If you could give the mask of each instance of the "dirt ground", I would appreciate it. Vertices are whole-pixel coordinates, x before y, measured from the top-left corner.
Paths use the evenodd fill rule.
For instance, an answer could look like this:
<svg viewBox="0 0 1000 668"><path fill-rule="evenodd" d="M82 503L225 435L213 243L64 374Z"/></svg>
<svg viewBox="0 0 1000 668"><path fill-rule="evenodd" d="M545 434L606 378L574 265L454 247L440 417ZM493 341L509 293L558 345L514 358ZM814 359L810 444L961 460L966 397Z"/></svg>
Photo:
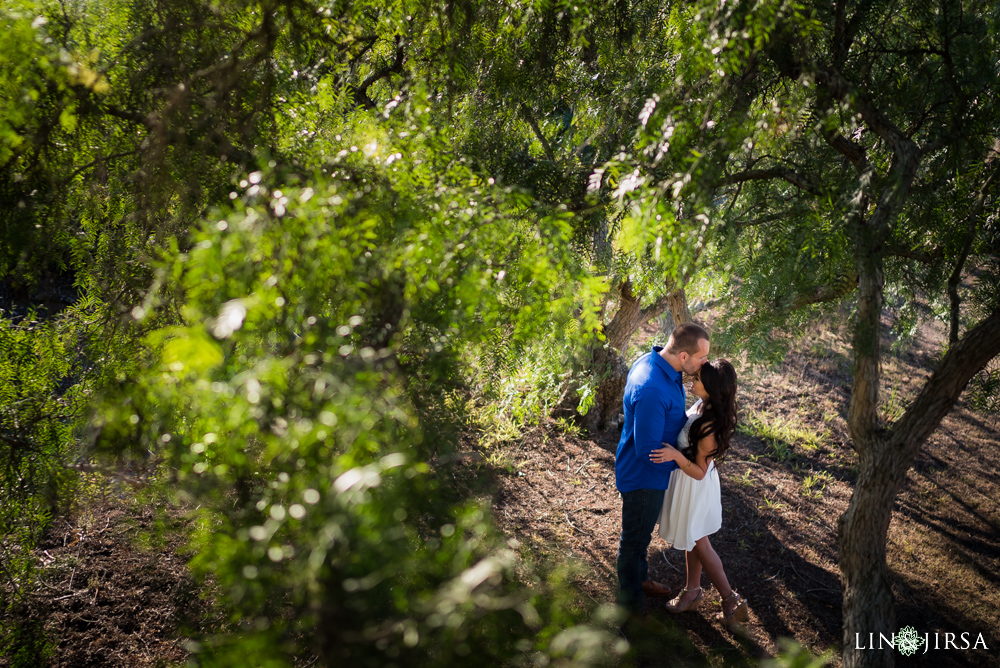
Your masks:
<svg viewBox="0 0 1000 668"><path fill-rule="evenodd" d="M187 657L186 636L207 619L208 609L195 582L190 577L180 543L182 534L169 525L175 519L161 514L156 507L125 501L114 494L92 497L68 518L55 520L36 551L39 585L28 601L29 613L56 642L47 665L54 668L175 666ZM0 657L0 666L8 665L9 657Z"/></svg>
<svg viewBox="0 0 1000 668"><path fill-rule="evenodd" d="M841 640L841 595L836 538L837 519L847 506L855 473L845 422L850 365L847 344L834 332L818 328L805 334L779 367L739 365L742 426L722 472L723 529L711 538L733 586L749 600L752 619L743 633L732 633L716 621L718 594L706 589L708 602L698 611L673 617L653 598L649 623L629 632L639 665L750 665L779 651L779 638L792 637L816 653L832 650L831 665L838 665ZM203 630L211 611L187 571L178 533L170 530L171 517L150 506L106 496L82 508L71 520L56 520L36 554L42 585L31 598L31 612L58 643L48 665L58 668L177 665L186 659L185 639ZM947 633L968 633L973 644L981 633L989 650L936 650L897 659L898 666L1000 666L1000 478L1000 432L995 418L980 416L959 405L922 449L897 500L887 543L899 626L911 626L943 647ZM615 559L620 522L620 503L614 480L614 449L619 433L588 435L549 420L516 438L475 452L462 465L491 480L493 510L498 526L536 554L578 562L581 599L598 604L615 601ZM886 360L887 417L901 410L939 348L942 331L927 327L921 330L915 354ZM684 582L683 553L666 547L655 534L649 556L652 576L677 590ZM647 340L657 335L651 326L643 333Z"/></svg>
<svg viewBox="0 0 1000 668"><path fill-rule="evenodd" d="M817 654L832 649L831 665L839 665L841 638L841 588L837 560L837 520L847 507L856 471L845 422L850 370L848 347L836 334L818 329L809 332L777 368L739 366L742 429L736 436L727 462L721 466L724 526L712 539L733 587L749 600L751 621L743 634L734 634L718 623L719 597L713 590L699 611L673 616L655 599L649 599L650 615L668 629L680 628L691 646L652 648L668 663L744 664L779 652L779 638L791 637ZM1000 592L1000 482L994 472L1000 467L997 423L958 406L921 451L895 504L888 540L888 562L892 575L899 627L911 626L930 637L930 651L910 657L897 655L898 666L1000 666ZM501 528L538 549L585 562L589 574L579 582L582 590L596 602L614 601L616 585L615 561L620 525L620 500L615 487L613 453L619 431L586 438L566 432L549 422L509 446L511 471L498 473L494 510ZM884 367L890 398L882 412L900 411L938 348L941 332L929 327L921 330L915 355L890 359ZM649 555L651 576L678 591L684 584L684 552L669 549L655 533ZM981 633L988 650L941 650L950 632L959 648L964 631L973 646Z"/></svg>

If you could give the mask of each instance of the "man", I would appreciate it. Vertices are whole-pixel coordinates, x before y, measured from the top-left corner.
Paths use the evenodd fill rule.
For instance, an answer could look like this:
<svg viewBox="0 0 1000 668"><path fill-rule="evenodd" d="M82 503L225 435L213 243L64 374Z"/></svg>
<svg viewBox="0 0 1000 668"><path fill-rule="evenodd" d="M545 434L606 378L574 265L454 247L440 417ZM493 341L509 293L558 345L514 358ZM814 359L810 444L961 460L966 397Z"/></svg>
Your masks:
<svg viewBox="0 0 1000 668"><path fill-rule="evenodd" d="M628 374L623 403L625 420L616 455L616 485L622 497L622 526L617 562L619 585L619 603L631 613L642 613L645 609L644 594L667 596L670 592L668 587L648 579L647 552L653 530L658 519L671 472L676 466L675 462L654 463L650 461L650 452L666 443L676 445L677 436L685 423L685 393L682 383L683 373L696 374L708 358L710 344L706 330L693 323L686 323L677 327L671 334L665 348L655 346L633 364Z"/></svg>

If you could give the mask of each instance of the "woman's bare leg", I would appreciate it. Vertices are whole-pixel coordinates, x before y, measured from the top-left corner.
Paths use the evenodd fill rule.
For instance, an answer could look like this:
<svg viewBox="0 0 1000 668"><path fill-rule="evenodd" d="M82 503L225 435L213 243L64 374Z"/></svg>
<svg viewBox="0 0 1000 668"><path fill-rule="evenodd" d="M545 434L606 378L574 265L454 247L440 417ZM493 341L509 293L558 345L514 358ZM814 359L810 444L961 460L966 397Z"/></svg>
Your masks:
<svg viewBox="0 0 1000 668"><path fill-rule="evenodd" d="M703 568L701 562L695 553L691 551L685 551L686 567L687 578L685 587L688 591L679 597L678 603L684 603L694 599L700 594L700 585Z"/></svg>
<svg viewBox="0 0 1000 668"><path fill-rule="evenodd" d="M685 551L686 561L687 582L685 586L689 589L695 589L700 587L701 578L703 570L703 565L694 551Z"/></svg>
<svg viewBox="0 0 1000 668"><path fill-rule="evenodd" d="M723 604L724 611L727 615L732 613L736 599L730 599L732 593L732 589L725 574L721 560L712 546L707 535L697 541L692 553L695 557L724 601L731 600ZM690 560L689 562L689 582L690 580Z"/></svg>

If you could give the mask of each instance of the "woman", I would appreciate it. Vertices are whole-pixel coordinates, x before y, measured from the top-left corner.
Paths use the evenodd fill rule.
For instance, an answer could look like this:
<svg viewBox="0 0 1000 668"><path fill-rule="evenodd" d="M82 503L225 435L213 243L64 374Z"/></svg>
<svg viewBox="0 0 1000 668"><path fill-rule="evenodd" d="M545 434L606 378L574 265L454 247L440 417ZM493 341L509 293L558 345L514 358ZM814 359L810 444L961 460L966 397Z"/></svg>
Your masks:
<svg viewBox="0 0 1000 668"><path fill-rule="evenodd" d="M735 370L729 360L720 359L704 364L695 379L692 391L699 399L688 411L688 420L679 435L676 448L669 446L653 451L650 456L653 462L675 461L679 467L672 472L659 521L661 537L674 548L686 550L687 584L679 595L665 607L674 614L695 609L702 603L701 575L704 570L722 598L723 613L718 617L725 625L749 621L747 602L731 588L721 562L708 537L722 526L720 483L714 459L721 461L730 444L737 420L736 390L737 386Z"/></svg>

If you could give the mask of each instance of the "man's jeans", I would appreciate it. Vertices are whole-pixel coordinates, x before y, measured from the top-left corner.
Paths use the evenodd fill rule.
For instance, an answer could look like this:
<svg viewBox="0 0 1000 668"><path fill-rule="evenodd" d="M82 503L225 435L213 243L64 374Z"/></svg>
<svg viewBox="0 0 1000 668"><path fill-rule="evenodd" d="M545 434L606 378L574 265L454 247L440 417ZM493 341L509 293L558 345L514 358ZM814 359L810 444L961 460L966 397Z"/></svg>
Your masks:
<svg viewBox="0 0 1000 668"><path fill-rule="evenodd" d="M659 517L664 498L664 490L642 489L622 493L622 528L617 559L617 570L619 582L619 604L631 612L639 612L645 609L644 597L641 584L648 579L647 551L651 540L651 534Z"/></svg>

